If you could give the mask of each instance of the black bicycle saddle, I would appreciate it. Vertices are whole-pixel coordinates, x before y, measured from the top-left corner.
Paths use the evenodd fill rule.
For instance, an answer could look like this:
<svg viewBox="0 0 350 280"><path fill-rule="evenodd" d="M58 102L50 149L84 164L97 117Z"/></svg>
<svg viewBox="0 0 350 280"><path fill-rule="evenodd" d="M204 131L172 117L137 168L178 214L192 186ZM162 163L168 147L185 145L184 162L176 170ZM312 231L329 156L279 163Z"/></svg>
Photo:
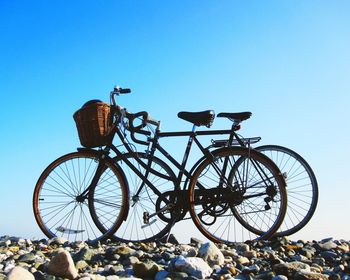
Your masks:
<svg viewBox="0 0 350 280"><path fill-rule="evenodd" d="M225 117L233 121L236 121L241 122L245 120L250 118L252 114L251 112L247 112L233 113L226 113L222 112L217 115L217 117Z"/></svg>
<svg viewBox="0 0 350 280"><path fill-rule="evenodd" d="M195 112L185 112L183 111L178 113L178 117L182 119L192 123L197 126L205 126L209 128L212 124L214 120L215 116L215 112L212 110L205 110L207 111Z"/></svg>

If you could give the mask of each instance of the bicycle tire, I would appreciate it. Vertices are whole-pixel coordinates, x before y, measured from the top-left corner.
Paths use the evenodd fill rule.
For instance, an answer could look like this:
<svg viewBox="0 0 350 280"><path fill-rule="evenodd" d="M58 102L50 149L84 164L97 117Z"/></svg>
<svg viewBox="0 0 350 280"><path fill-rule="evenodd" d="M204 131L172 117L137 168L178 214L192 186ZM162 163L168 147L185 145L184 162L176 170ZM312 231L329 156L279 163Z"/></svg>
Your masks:
<svg viewBox="0 0 350 280"><path fill-rule="evenodd" d="M286 215L282 224L278 231L275 234L275 236L282 236L291 235L302 229L311 219L316 209L318 201L318 185L316 177L312 169L305 159L293 150L282 146L274 145L265 145L254 148L263 153L274 161L286 178L287 188L286 186L288 201Z"/></svg>
<svg viewBox="0 0 350 280"><path fill-rule="evenodd" d="M220 243L232 244L249 240L256 240L269 239L277 230L283 221L287 205L287 198L284 179L276 165L266 156L256 151L242 147L227 147L212 151L213 159L205 159L198 167L194 173L189 189L189 200L191 217L199 231L212 241ZM233 172L235 161L248 159L245 171L242 170ZM222 163L225 162L225 158L228 158L229 162L226 174L220 174L218 179L218 173L214 167L216 165L222 173ZM250 230L252 222L255 226L259 221L262 233L257 234ZM270 202L270 209L264 208L268 203L264 201L266 197L273 197ZM226 181L226 188L220 188L215 184L220 184L220 181ZM259 170L258 174L261 178L254 178L253 168ZM236 183L231 181L236 177L238 178ZM257 216L260 212L263 217Z"/></svg>
<svg viewBox="0 0 350 280"><path fill-rule="evenodd" d="M157 196L146 184L140 193L138 198L134 197L142 181L135 172L132 171L127 164L123 162L119 157L113 158L122 168L126 176L128 183L130 195L130 200L129 204L128 215L115 233L112 238L116 241L125 242L148 242L158 240L168 233L172 224L172 215L170 212L160 213L151 219L147 225L144 219L144 213L152 214L159 210L156 205ZM163 193L167 191L173 191L179 188L175 184L175 183L159 177L152 173L150 173L147 178L151 182ZM174 178L176 177L171 168L159 158L153 156L152 168L164 175ZM145 169L134 159L136 153L127 153L125 155L139 171L144 174ZM145 162L145 164L149 157L146 153L137 153L137 157ZM107 193L113 193L113 188L110 188ZM95 195L95 190L92 194L92 199ZM95 218L99 219L98 214Z"/></svg>
<svg viewBox="0 0 350 280"><path fill-rule="evenodd" d="M95 150L69 153L53 161L43 172L39 178L35 187L33 197L33 209L35 218L42 232L49 238L60 236L65 238L70 241L89 241L92 243L108 238L120 225L125 214L127 198L127 189L122 172L112 161L106 159L104 168L101 172L97 185L105 185L108 183L113 183L114 187L118 184L120 207L118 211L108 223L108 230L102 233L95 224L91 216L91 210L90 205L85 199L78 201L78 197L81 193L90 183L97 169L99 156ZM109 182L101 181L107 176L111 177Z"/></svg>

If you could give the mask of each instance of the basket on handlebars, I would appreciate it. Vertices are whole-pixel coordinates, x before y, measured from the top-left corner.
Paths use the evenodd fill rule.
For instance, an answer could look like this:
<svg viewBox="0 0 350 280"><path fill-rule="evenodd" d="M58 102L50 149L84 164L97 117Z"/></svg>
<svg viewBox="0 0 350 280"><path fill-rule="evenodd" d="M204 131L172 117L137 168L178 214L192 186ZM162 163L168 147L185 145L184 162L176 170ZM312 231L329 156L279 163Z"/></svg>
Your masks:
<svg viewBox="0 0 350 280"><path fill-rule="evenodd" d="M107 144L107 138L110 128L110 105L106 103L102 102L98 100L91 100L83 105L83 107L74 113L73 117L75 121L77 128L80 142L82 146L91 148L96 147L103 146Z"/></svg>

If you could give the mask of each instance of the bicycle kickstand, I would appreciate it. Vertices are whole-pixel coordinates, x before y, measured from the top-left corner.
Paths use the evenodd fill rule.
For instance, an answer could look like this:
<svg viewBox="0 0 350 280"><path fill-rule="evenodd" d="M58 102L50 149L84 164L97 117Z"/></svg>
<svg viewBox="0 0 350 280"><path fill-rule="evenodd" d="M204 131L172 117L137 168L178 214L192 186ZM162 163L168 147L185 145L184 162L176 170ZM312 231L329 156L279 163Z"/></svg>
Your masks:
<svg viewBox="0 0 350 280"><path fill-rule="evenodd" d="M165 242L168 243L169 241L169 239L171 235L171 231L173 227L177 221L177 217L175 217L172 222L168 233L166 235Z"/></svg>

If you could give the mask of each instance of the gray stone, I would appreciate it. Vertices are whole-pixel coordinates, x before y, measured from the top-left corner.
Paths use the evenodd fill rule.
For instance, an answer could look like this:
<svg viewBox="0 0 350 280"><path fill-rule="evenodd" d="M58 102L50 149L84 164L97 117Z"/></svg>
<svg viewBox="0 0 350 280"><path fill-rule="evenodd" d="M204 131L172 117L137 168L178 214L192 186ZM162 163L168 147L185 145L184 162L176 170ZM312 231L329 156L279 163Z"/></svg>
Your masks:
<svg viewBox="0 0 350 280"><path fill-rule="evenodd" d="M51 245L64 245L67 241L67 239L62 237L55 237L53 238L48 240L48 244Z"/></svg>
<svg viewBox="0 0 350 280"><path fill-rule="evenodd" d="M238 255L235 249L229 249L231 250L225 249L221 249L221 253L222 252L224 256L228 256L233 258L234 257L238 256Z"/></svg>
<svg viewBox="0 0 350 280"><path fill-rule="evenodd" d="M181 245L179 245L179 250L180 248L181 254L185 257L193 257L197 256L198 252L198 249L195 248L189 245L183 244Z"/></svg>
<svg viewBox="0 0 350 280"><path fill-rule="evenodd" d="M284 275L277 275L273 277L272 280L288 280L288 277Z"/></svg>
<svg viewBox="0 0 350 280"><path fill-rule="evenodd" d="M47 272L55 276L71 279L74 279L78 277L78 273L76 268L75 268L73 260L70 254L66 251L62 251L52 258L47 267Z"/></svg>
<svg viewBox="0 0 350 280"><path fill-rule="evenodd" d="M35 254L31 253L26 254L22 255L18 258L18 261L27 263L31 264L29 263L33 263L35 262L37 258Z"/></svg>
<svg viewBox="0 0 350 280"><path fill-rule="evenodd" d="M3 272L8 273L13 269L15 268L15 264L13 263L7 263L3 270Z"/></svg>
<svg viewBox="0 0 350 280"><path fill-rule="evenodd" d="M311 272L322 273L323 271L323 270L322 266L319 265L315 263L312 263L310 268Z"/></svg>
<svg viewBox="0 0 350 280"><path fill-rule="evenodd" d="M223 254L217 247L214 243L209 242L207 243L202 244L197 255L207 262L210 266L215 265L220 265L224 264L224 259L225 259Z"/></svg>
<svg viewBox="0 0 350 280"><path fill-rule="evenodd" d="M76 269L79 270L83 270L89 266L89 265L86 261L82 260L78 261L75 265Z"/></svg>
<svg viewBox="0 0 350 280"><path fill-rule="evenodd" d="M19 266L17 266L11 270L7 276L6 280L35 280L34 276L27 270Z"/></svg>
<svg viewBox="0 0 350 280"><path fill-rule="evenodd" d="M190 257L184 258L183 256L180 256L176 259L175 263L175 267L179 270L201 279L208 277L211 275L212 271L211 267L201 258L197 257Z"/></svg>
<svg viewBox="0 0 350 280"><path fill-rule="evenodd" d="M242 256L243 256L249 259L256 258L257 256L257 252L253 250L251 250L243 252Z"/></svg>
<svg viewBox="0 0 350 280"><path fill-rule="evenodd" d="M242 270L244 274L245 273L254 273L254 274L260 271L260 267L256 264L246 267Z"/></svg>
<svg viewBox="0 0 350 280"><path fill-rule="evenodd" d="M269 271L265 271L261 273L260 273L254 277L256 278L254 279L265 280L269 280L273 279L274 276L275 278L275 274L273 272Z"/></svg>
<svg viewBox="0 0 350 280"><path fill-rule="evenodd" d="M294 277L295 280L327 280L329 277L330 276L318 273L310 272L300 271L296 273Z"/></svg>
<svg viewBox="0 0 350 280"><path fill-rule="evenodd" d="M192 248L188 250L187 253L186 257L196 257L198 253L198 251L194 248Z"/></svg>
<svg viewBox="0 0 350 280"><path fill-rule="evenodd" d="M133 265L134 275L138 277L145 278L154 278L157 273L161 270L160 268L155 262L148 260L149 261L134 263Z"/></svg>
<svg viewBox="0 0 350 280"><path fill-rule="evenodd" d="M332 251L322 251L320 255L323 258L327 261L334 261L338 257L337 253L336 253Z"/></svg>
<svg viewBox="0 0 350 280"><path fill-rule="evenodd" d="M201 240L193 237L190 239L190 243L198 246L199 244L199 246L204 242Z"/></svg>
<svg viewBox="0 0 350 280"><path fill-rule="evenodd" d="M350 246L349 245L345 243L341 243L341 244L337 246L337 250L343 251L344 252L348 252L350 250Z"/></svg>
<svg viewBox="0 0 350 280"><path fill-rule="evenodd" d="M108 275L110 276L106 276L106 280L116 280L120 279L118 276L114 275Z"/></svg>
<svg viewBox="0 0 350 280"><path fill-rule="evenodd" d="M319 248L323 250L329 250L337 248L339 246L336 243L331 240L323 243L319 242L321 243L318 243Z"/></svg>
<svg viewBox="0 0 350 280"><path fill-rule="evenodd" d="M310 259L314 256L315 252L315 249L313 248L302 248L300 251L300 253L306 257L306 258Z"/></svg>
<svg viewBox="0 0 350 280"><path fill-rule="evenodd" d="M33 275L35 279L36 280L45 280L45 275L44 273L40 271L37 271L33 273Z"/></svg>
<svg viewBox="0 0 350 280"><path fill-rule="evenodd" d="M301 262L295 261L294 262L284 263L274 265L273 269L277 276L278 275L284 275L290 277L290 278L293 277L296 272L300 272L301 271L306 272L310 272L310 266L307 264Z"/></svg>
<svg viewBox="0 0 350 280"><path fill-rule="evenodd" d="M168 271L164 270L160 270L155 276L154 280L162 280L166 279L169 275L170 273Z"/></svg>
<svg viewBox="0 0 350 280"><path fill-rule="evenodd" d="M89 261L93 258L96 252L95 251L95 250L87 248L82 248L79 252L75 257L76 260L79 261L77 260Z"/></svg>
<svg viewBox="0 0 350 280"><path fill-rule="evenodd" d="M245 252L250 250L250 246L248 244L242 243L238 243L237 245L236 243L236 247L235 245L237 251L241 252Z"/></svg>
<svg viewBox="0 0 350 280"><path fill-rule="evenodd" d="M116 248L115 249L114 253L123 257L125 257L130 256L134 254L136 250L131 248L127 246L119 246Z"/></svg>
<svg viewBox="0 0 350 280"><path fill-rule="evenodd" d="M318 265L322 267L325 266L326 261L324 260L326 259L319 257L317 257L313 259L313 263Z"/></svg>
<svg viewBox="0 0 350 280"><path fill-rule="evenodd" d="M139 250L135 251L132 255L134 257L139 258L143 257L145 253L141 250Z"/></svg>
<svg viewBox="0 0 350 280"><path fill-rule="evenodd" d="M246 265L250 264L250 260L248 258L240 256L240 257L237 258L237 262L242 265Z"/></svg>
<svg viewBox="0 0 350 280"><path fill-rule="evenodd" d="M106 278L106 277L101 275L95 274L94 275L90 275L90 278L93 280L105 280Z"/></svg>
<svg viewBox="0 0 350 280"><path fill-rule="evenodd" d="M132 264L139 263L140 262L138 258L134 256L130 256L128 259L128 264L134 265Z"/></svg>

